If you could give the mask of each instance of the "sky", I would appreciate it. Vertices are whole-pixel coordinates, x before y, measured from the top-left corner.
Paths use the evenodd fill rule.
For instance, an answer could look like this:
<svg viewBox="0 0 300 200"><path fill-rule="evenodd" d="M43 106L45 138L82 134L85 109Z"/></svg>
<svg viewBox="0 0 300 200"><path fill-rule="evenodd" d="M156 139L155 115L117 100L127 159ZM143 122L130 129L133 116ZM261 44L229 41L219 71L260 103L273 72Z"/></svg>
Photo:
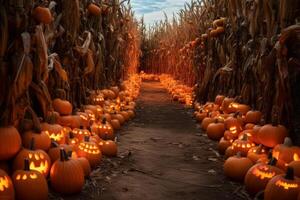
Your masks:
<svg viewBox="0 0 300 200"><path fill-rule="evenodd" d="M153 24L155 21L159 20L164 19L164 12L167 14L168 18L172 18L173 14L173 13L177 13L181 8L183 8L185 2L190 1L188 0L131 0L131 4L135 13L138 18L140 18L144 16L145 23L149 25Z"/></svg>

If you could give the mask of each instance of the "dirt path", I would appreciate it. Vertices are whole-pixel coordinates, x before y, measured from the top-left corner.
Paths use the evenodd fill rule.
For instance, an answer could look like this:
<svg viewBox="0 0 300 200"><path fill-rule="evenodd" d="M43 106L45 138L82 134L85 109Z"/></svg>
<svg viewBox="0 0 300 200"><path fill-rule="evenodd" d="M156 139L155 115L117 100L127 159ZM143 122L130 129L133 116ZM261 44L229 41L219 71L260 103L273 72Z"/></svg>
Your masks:
<svg viewBox="0 0 300 200"><path fill-rule="evenodd" d="M102 199L107 200L113 199L118 200L194 200L234 199L232 193L237 187L226 180L222 173L222 166L223 162L221 158L217 156L215 149L216 145L201 134L196 124L192 119L192 112L184 109L182 105L171 101L170 97L158 82L143 82L142 87L141 94L137 102L138 106L136 119L123 129L119 138L120 144L120 151L122 159L115 163L118 165L117 171L113 176L108 178L110 184L105 185L105 189L102 194Z"/></svg>

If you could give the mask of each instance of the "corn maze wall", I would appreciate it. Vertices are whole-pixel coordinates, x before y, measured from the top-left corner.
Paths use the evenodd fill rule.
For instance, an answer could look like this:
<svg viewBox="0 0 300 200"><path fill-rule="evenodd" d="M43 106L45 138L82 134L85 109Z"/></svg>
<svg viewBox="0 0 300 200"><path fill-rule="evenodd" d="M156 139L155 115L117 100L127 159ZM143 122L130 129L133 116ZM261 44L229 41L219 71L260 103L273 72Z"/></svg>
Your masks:
<svg viewBox="0 0 300 200"><path fill-rule="evenodd" d="M240 102L250 105L255 109L263 111L265 122L278 122L286 124L290 129L293 136L299 135L300 108L300 89L299 84L300 78L299 74L300 60L300 28L299 24L300 8L300 1L294 0L287 1L255 0L244 1L234 0L205 0L201 1L193 1L185 6L174 19L167 19L158 23L147 31L144 31L143 47L144 53L142 58L143 70L149 73L167 73L186 84L191 86L195 85L198 102L213 101L216 95L220 94L235 98Z"/></svg>
<svg viewBox="0 0 300 200"><path fill-rule="evenodd" d="M127 1L111 0L97 1L81 0L56 0L50 1L42 0L38 1L26 0L0 0L0 75L1 79L0 90L0 107L2 112L0 121L2 126L11 125L18 126L20 121L24 118L28 110L33 110L40 118L47 119L51 115L52 107L52 99L59 97L70 101L74 108L80 109L83 104L87 104L92 91L106 87L118 85L131 73L135 73L139 62L139 45L140 41L137 23L133 17L132 11Z"/></svg>

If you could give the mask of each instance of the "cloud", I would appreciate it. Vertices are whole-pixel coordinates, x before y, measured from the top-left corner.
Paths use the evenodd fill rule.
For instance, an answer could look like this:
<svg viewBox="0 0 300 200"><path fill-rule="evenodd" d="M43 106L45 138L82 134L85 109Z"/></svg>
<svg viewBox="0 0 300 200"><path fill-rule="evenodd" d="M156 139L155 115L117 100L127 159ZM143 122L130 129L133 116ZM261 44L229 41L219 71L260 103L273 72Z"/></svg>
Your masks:
<svg viewBox="0 0 300 200"><path fill-rule="evenodd" d="M177 13L180 9L181 8L183 8L184 4L188 0L132 0L131 3L137 17L137 18L141 18L143 15L146 24L152 24L156 22L154 21L157 21L165 19L165 18L164 14L165 12L169 19L172 18L173 13Z"/></svg>

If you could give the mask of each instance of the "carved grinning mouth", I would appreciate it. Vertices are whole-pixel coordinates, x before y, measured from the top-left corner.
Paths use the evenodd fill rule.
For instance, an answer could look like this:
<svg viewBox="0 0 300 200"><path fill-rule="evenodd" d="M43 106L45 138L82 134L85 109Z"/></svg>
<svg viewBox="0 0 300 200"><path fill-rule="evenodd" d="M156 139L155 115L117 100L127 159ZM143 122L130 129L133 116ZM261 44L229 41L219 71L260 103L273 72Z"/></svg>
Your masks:
<svg viewBox="0 0 300 200"><path fill-rule="evenodd" d="M293 188L298 188L299 185L295 183L288 183L281 180L278 180L275 184L280 187L284 188L286 190Z"/></svg>
<svg viewBox="0 0 300 200"><path fill-rule="evenodd" d="M262 171L257 168L255 168L253 172L253 174L261 179L261 180L266 179L270 179L276 175L275 172L268 172ZM268 168L266 167L262 167L262 170L268 170Z"/></svg>
<svg viewBox="0 0 300 200"><path fill-rule="evenodd" d="M30 170L34 170L38 171L43 174L47 173L47 171L49 166L48 161L44 160L46 161L41 161L39 165L40 166L36 166L36 165L32 160L30 163Z"/></svg>
<svg viewBox="0 0 300 200"><path fill-rule="evenodd" d="M7 176L3 176L5 177L0 177L0 191L2 191L3 193L4 190L9 188L9 180Z"/></svg>

